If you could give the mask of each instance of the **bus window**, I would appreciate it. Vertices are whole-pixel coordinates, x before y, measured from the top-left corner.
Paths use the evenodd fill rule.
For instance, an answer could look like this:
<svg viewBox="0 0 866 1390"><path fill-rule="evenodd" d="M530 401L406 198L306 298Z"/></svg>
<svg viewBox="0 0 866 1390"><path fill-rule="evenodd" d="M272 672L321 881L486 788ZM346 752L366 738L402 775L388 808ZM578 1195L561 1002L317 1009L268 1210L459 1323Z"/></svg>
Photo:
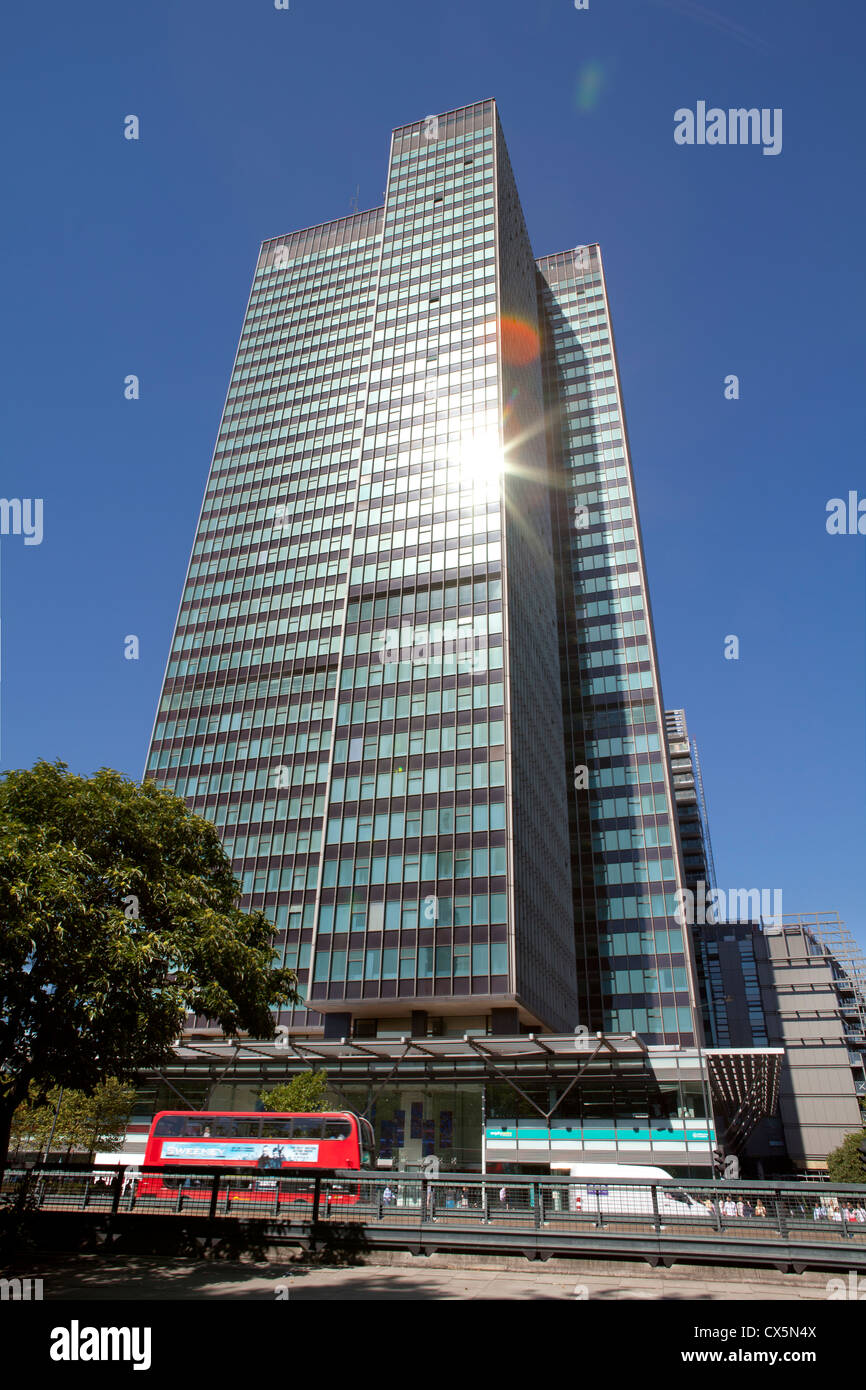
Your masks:
<svg viewBox="0 0 866 1390"><path fill-rule="evenodd" d="M262 1123L262 1135L266 1138L276 1138L287 1139L291 1137L292 1129L292 1121L288 1119L271 1119L265 1118Z"/></svg>
<svg viewBox="0 0 866 1390"><path fill-rule="evenodd" d="M180 1116L164 1116L158 1121L154 1131L154 1136L162 1138L169 1137L177 1137L183 1134L185 1119Z"/></svg>
<svg viewBox="0 0 866 1390"><path fill-rule="evenodd" d="M297 1116L292 1123L292 1138L315 1139L321 1139L323 1122L320 1116ZM345 1134L350 1133L350 1128L346 1126Z"/></svg>
<svg viewBox="0 0 866 1390"><path fill-rule="evenodd" d="M343 1120L329 1119L324 1122L323 1133L320 1135L325 1139L342 1139L350 1137L352 1133L352 1127L349 1121ZM295 1129L295 1136L299 1132Z"/></svg>
<svg viewBox="0 0 866 1390"><path fill-rule="evenodd" d="M211 1126L211 1133L218 1137L236 1137L245 1133L246 1127L244 1121L239 1121L227 1116L214 1116Z"/></svg>

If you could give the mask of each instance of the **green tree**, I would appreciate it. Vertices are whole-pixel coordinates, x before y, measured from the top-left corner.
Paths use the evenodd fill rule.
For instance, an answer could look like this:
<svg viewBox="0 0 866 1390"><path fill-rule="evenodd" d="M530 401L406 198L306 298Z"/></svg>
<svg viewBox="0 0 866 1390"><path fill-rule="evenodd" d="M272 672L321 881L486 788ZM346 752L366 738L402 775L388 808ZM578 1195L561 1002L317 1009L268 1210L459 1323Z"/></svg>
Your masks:
<svg viewBox="0 0 866 1390"><path fill-rule="evenodd" d="M7 772L0 781L0 1172L6 1162L12 1115L35 1083L39 1100L54 1086L69 1086L90 1096L104 1079L133 1080L140 1070L164 1065L189 1013L218 1024L226 1036L274 1037L272 1007L298 1001L294 973L273 967L273 927L261 912L242 913L238 908L239 886L212 824L190 813L182 800L146 781L140 785L107 768L88 779L69 774L65 764L40 761L32 769Z"/></svg>
<svg viewBox="0 0 866 1390"><path fill-rule="evenodd" d="M72 1089L55 1087L44 1093L44 1100L40 1100L39 1088L32 1083L29 1096L16 1110L12 1120L11 1137L16 1145L44 1152L50 1138L52 1152L63 1150L81 1150L89 1154L95 1151L112 1152L120 1148L124 1139L126 1123L135 1098L135 1087L112 1078L99 1084L91 1095Z"/></svg>
<svg viewBox="0 0 866 1390"><path fill-rule="evenodd" d="M329 1109L327 1094L328 1077L325 1069L301 1074L284 1083L261 1093L261 1100L267 1110L301 1114L321 1111Z"/></svg>
<svg viewBox="0 0 866 1390"><path fill-rule="evenodd" d="M866 1160L860 1146L866 1146L866 1129L847 1135L839 1147L830 1153L827 1158L827 1165L830 1179L837 1182L866 1183Z"/></svg>

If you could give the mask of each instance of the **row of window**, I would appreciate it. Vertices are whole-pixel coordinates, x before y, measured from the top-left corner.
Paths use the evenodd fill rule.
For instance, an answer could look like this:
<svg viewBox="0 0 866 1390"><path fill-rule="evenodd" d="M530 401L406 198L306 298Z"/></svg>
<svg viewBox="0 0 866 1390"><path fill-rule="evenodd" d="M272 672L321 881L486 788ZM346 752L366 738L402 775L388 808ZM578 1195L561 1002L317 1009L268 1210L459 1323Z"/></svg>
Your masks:
<svg viewBox="0 0 866 1390"><path fill-rule="evenodd" d="M213 702L203 704L201 715L192 709L188 715L171 720L160 718L154 730L154 745L173 739L193 740L200 755L202 739L220 732L251 730L254 726L260 730L258 737L203 745L205 755L217 759L250 758L279 756L278 750L291 753L315 750L316 746L310 741L319 735L292 730L294 725L311 721L331 722L335 712L334 700L310 702L284 700L270 710L237 709L213 712ZM429 690L416 695L341 704L337 709L337 726L366 719L375 724L381 718L391 722L397 711L412 716L437 716L451 712L502 706L504 688L499 683L489 686L476 684L468 690ZM470 725L457 729L457 747L472 746L473 737ZM424 752L425 748L416 739L415 745L393 745L391 752ZM363 759L376 756L376 752L362 751ZM171 762L155 764L160 766L177 765L179 758ZM274 737L264 733L265 727L275 730ZM162 713L170 709L167 700ZM172 700L181 692L174 691ZM368 738L364 746L372 746Z"/></svg>
<svg viewBox="0 0 866 1390"><path fill-rule="evenodd" d="M462 847L427 851L413 851L407 847L404 853L375 855L364 862L369 868L369 884L409 882L431 882L453 878L504 876L507 870L507 848L503 846ZM372 817L360 819L355 832L353 817L344 821L342 843L359 844L373 841ZM328 844L339 843L340 822L329 824ZM325 876L335 884L338 860L326 861L326 868L331 872ZM331 835L332 829L338 833Z"/></svg>
<svg viewBox="0 0 866 1390"><path fill-rule="evenodd" d="M272 745L263 730L278 727L282 736L291 725L307 718L328 719L333 715L333 700L317 702L290 701L284 693L270 709L237 708L244 700L267 697L266 683L248 682L216 695L214 690L175 690L164 697L155 733L155 742L180 737L200 739L206 735L256 729L260 730L259 738L243 745L249 757L269 754ZM373 722L405 718L499 707L503 704L504 692L501 682L487 685L476 678L474 684L459 688L422 690L412 694L346 702L337 708L337 727L366 720ZM274 700L277 691L312 689L313 672L301 677L283 677L270 681L270 698ZM333 688L336 680L336 670L314 673L317 689ZM188 710L173 721L165 718L169 711ZM227 743L213 748L226 756L229 747ZM195 698L201 709L191 706ZM366 757L362 743L360 757ZM239 742L236 756L241 756Z"/></svg>
<svg viewBox="0 0 866 1390"><path fill-rule="evenodd" d="M606 993L624 994L635 993L650 993L684 991L688 989L688 978L685 966L660 966L640 969L601 970L602 989Z"/></svg>
<svg viewBox="0 0 866 1390"><path fill-rule="evenodd" d="M410 979L506 976L508 969L508 952L506 943L474 944L400 949L333 950L329 953L317 948L313 972L313 982Z"/></svg>
<svg viewBox="0 0 866 1390"><path fill-rule="evenodd" d="M673 858L642 856L638 859L618 862L608 859L597 865L594 871L595 883L602 885L624 885L655 881L676 881Z"/></svg>
<svg viewBox="0 0 866 1390"><path fill-rule="evenodd" d="M593 849L600 853L608 853L623 850L640 849L646 846L671 845L671 824L649 824L637 823L631 825L593 833L592 838Z"/></svg>
<svg viewBox="0 0 866 1390"><path fill-rule="evenodd" d="M399 929L414 932L419 929L470 926L503 926L507 920L507 897L505 892L426 894L420 898L410 896L411 891L404 890L402 900L337 903L325 903L320 906L319 939L352 931L391 931Z"/></svg>
<svg viewBox="0 0 866 1390"><path fill-rule="evenodd" d="M663 1041L662 1034L679 1036L670 1038L685 1046L690 1045L693 1037L694 1023L690 1007L685 1006L668 1006L661 1008L638 1008L614 1007L604 1011L604 1030L616 1033L639 1032L648 1042Z"/></svg>

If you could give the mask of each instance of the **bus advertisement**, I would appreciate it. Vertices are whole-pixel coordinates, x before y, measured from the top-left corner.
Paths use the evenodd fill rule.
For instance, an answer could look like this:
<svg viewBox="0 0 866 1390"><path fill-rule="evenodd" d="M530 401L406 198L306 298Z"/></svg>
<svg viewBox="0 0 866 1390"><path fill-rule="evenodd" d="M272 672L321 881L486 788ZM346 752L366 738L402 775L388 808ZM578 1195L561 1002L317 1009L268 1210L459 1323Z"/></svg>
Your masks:
<svg viewBox="0 0 866 1390"><path fill-rule="evenodd" d="M250 1199L264 1187L274 1191L277 1177L289 1177L294 1170L302 1170L305 1176L316 1170L360 1170L374 1167L374 1135L369 1121L353 1112L295 1113L268 1112L164 1111L153 1117L143 1160L144 1168L224 1168L238 1170L231 1179L231 1196ZM138 1192L143 1196L169 1196L182 1186L187 1197L208 1196L212 1187L211 1174L198 1177L188 1170L186 1174L144 1172ZM331 1198L334 1202L355 1203L360 1197L360 1184L349 1182ZM311 1190L288 1190L279 1192L279 1201L311 1200ZM259 1176L243 1179L243 1170L254 1170Z"/></svg>

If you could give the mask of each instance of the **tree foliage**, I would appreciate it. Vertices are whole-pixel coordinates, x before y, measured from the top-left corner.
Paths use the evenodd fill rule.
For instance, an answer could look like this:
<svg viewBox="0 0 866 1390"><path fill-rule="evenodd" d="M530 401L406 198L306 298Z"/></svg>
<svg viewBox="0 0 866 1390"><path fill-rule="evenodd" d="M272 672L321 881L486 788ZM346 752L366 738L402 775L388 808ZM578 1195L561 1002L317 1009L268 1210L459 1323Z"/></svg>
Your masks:
<svg viewBox="0 0 866 1390"><path fill-rule="evenodd" d="M112 1078L98 1085L92 1095L68 1088L55 1087L44 1093L44 1100L40 1099L38 1087L32 1084L29 1095L13 1114L11 1136L16 1146L44 1152L50 1139L52 1152L67 1150L112 1152L120 1148L124 1140L126 1122L135 1099L135 1087Z"/></svg>
<svg viewBox="0 0 866 1390"><path fill-rule="evenodd" d="M261 1092L261 1100L267 1110L291 1113L307 1113L323 1111L329 1108L327 1093L328 1078L325 1069L301 1074L267 1091Z"/></svg>
<svg viewBox="0 0 866 1390"><path fill-rule="evenodd" d="M297 1001L294 973L273 968L273 928L262 912L243 913L238 908L239 887L213 825L188 811L184 802L147 781L140 785L107 768L88 779L69 774L65 764L40 761L32 769L7 772L0 781L0 1168L5 1160L11 1116L35 1083L40 1096L53 1086L69 1086L88 1094L104 1079L132 1080L138 1071L166 1063L188 1012L218 1024L226 1036L274 1037L272 1006Z"/></svg>
<svg viewBox="0 0 866 1390"><path fill-rule="evenodd" d="M866 1128L847 1135L838 1148L831 1152L826 1159L829 1175L832 1181L839 1182L866 1183L866 1157L863 1152L866 1148Z"/></svg>

